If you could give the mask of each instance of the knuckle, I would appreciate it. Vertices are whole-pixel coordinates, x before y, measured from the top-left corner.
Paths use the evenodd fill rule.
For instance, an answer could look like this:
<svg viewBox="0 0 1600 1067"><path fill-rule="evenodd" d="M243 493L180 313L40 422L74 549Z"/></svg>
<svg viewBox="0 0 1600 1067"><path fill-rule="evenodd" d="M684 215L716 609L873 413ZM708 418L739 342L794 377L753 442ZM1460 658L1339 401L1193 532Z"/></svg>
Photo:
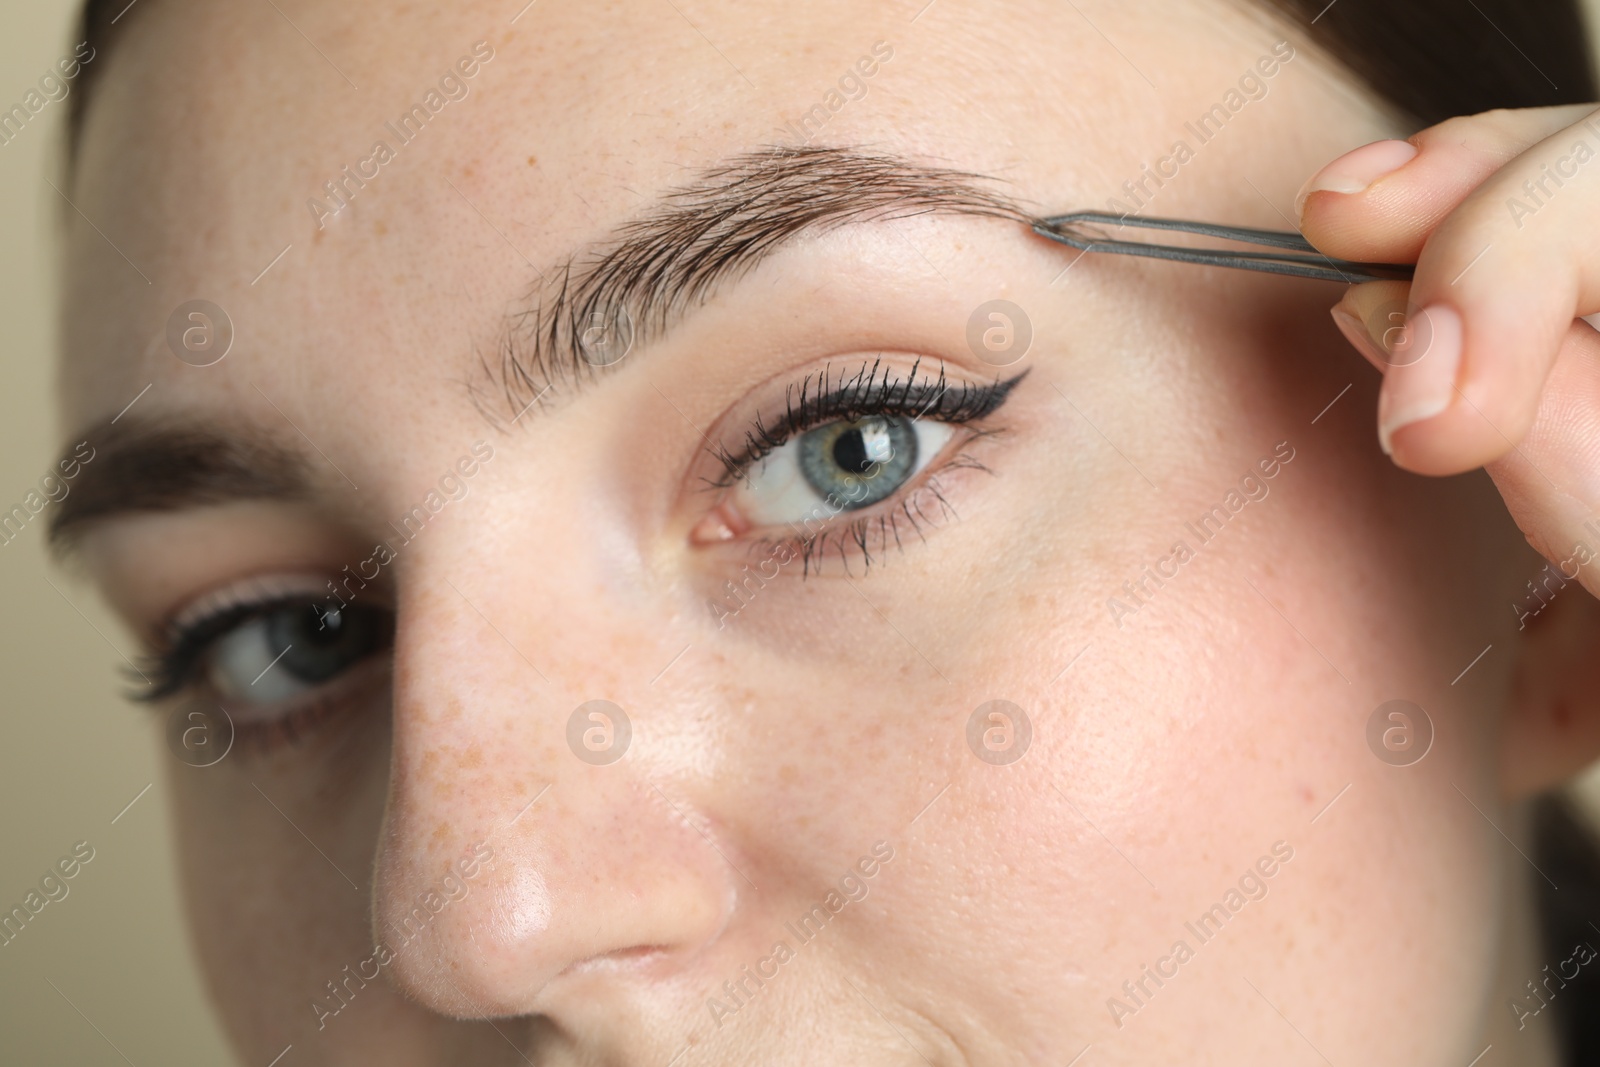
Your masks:
<svg viewBox="0 0 1600 1067"><path fill-rule="evenodd" d="M1418 135L1431 145L1449 145L1502 160L1512 157L1520 151L1527 141L1528 117L1515 109L1498 108L1472 115L1452 117Z"/></svg>

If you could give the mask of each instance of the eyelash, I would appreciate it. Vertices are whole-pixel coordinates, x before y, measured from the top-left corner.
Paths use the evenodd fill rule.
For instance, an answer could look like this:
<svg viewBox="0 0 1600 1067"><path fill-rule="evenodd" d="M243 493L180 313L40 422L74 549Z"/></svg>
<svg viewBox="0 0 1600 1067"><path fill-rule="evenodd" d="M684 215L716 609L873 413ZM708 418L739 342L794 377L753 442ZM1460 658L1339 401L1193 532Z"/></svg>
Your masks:
<svg viewBox="0 0 1600 1067"><path fill-rule="evenodd" d="M850 378L841 373L830 390L829 366L786 389L784 414L770 426L757 414L736 452L720 445L710 450L723 469L720 477L708 480L710 489L725 490L745 477L751 467L800 434L827 423L879 416L932 419L950 425L964 425L983 419L999 409L1028 372L982 385L964 382L952 389L941 361L937 376L917 378L923 360L916 360L904 378L895 378L880 358L864 365ZM953 457L908 493L898 493L891 507L848 520L842 528L807 537L754 539L750 551L791 546L798 549L802 578L820 571L823 559L836 548L848 576L851 563L845 546L855 544L864 572L872 566L872 542L885 551L892 540L897 549L902 548L901 518L921 540L927 518L918 497L929 492L937 502L942 516L955 511L939 490L937 474L958 469L990 470L964 451L957 451ZM957 446L960 450L978 439L1000 435L1004 429L972 429Z"/></svg>
<svg viewBox="0 0 1600 1067"><path fill-rule="evenodd" d="M895 379L887 369L880 378L881 358L863 366L847 381L842 373L829 391L829 367L807 376L797 385L790 384L785 393L785 413L770 427L757 414L737 453L718 445L712 452L723 468L722 476L710 481L713 488L726 488L743 478L750 467L799 434L828 422L857 420L871 416L926 417L955 426L978 420L996 411L1028 372L982 386L963 381L957 391L950 388L942 361L936 378L917 378L922 361L917 360L903 379Z"/></svg>
<svg viewBox="0 0 1600 1067"><path fill-rule="evenodd" d="M128 692L126 698L135 703L157 703L196 687L201 664L218 640L240 625L282 609L306 607L310 598L300 595L247 598L221 604L194 621L169 627L154 650L144 654L127 677L150 683ZM339 708L340 701L322 695L305 697L291 712L254 719L231 718L235 744L262 752L297 743L303 734Z"/></svg>
<svg viewBox="0 0 1600 1067"><path fill-rule="evenodd" d="M880 553L887 551L891 541L897 551L903 548L901 527L902 518L919 540L925 540L924 527L935 521L924 514L920 499L926 492L937 501L941 518L957 513L939 489L938 474L958 469L969 469L992 473L988 467L964 452L958 452L937 471L929 475L906 496L888 502L892 505L888 510L864 515L848 521L839 530L825 530L818 535L777 540L762 538L754 542L755 547L774 550L786 543L798 549L802 578L821 573L823 560L836 551L845 573L849 577L851 557L847 546L854 545L864 573L873 565L873 544ZM1001 434L1003 430L972 431L961 443L961 448L977 439Z"/></svg>
<svg viewBox="0 0 1600 1067"><path fill-rule="evenodd" d="M878 360L864 364L852 377L830 378L831 367L810 375L786 390L784 414L771 426L757 416L737 452L718 446L712 453L724 469L720 478L708 480L713 488L725 489L741 479L751 467L806 430L835 421L851 421L871 416L924 417L952 425L964 425L986 417L998 409L1027 372L984 385L963 382L951 388L942 362L936 376L917 377L923 361L917 360L903 378L895 378ZM303 606L304 596L278 596L223 603L199 619L170 629L155 650L146 654L132 674L149 684L127 694L130 701L156 703L194 687L202 661L218 639L242 624L281 609ZM855 544L866 568L872 566L871 539L885 547L891 539L901 546L901 516L920 538L927 518L916 498L924 491L931 493L943 513L954 513L931 476L889 510L851 520L840 530L790 541L799 547L803 576L819 568L830 546L837 546L848 571L844 545ZM235 723L236 737L245 741L248 735L268 745L296 740L300 729L331 711L327 700L312 700L295 712L257 722ZM989 469L960 451L940 469ZM960 445L1004 432L989 428L970 432ZM754 546L775 546L783 542L762 538Z"/></svg>
<svg viewBox="0 0 1600 1067"><path fill-rule="evenodd" d="M193 622L169 628L156 649L142 657L137 669L138 676L149 679L149 688L130 692L127 697L135 702L154 703L179 693L193 683L201 661L216 640L237 626L259 615L298 603L298 598L279 598L238 602L219 607Z"/></svg>

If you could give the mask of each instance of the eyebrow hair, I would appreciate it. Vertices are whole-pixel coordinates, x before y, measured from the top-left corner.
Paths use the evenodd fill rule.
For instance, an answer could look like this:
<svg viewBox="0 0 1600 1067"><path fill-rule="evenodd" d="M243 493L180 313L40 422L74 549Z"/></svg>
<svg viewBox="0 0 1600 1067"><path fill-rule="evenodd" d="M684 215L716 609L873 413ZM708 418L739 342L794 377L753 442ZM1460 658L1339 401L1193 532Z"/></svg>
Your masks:
<svg viewBox="0 0 1600 1067"><path fill-rule="evenodd" d="M848 223L897 219L933 212L990 217L1031 224L1032 215L984 184L994 180L972 172L915 164L896 157L837 147L779 146L736 157L663 194L653 208L617 228L609 240L574 254L535 287L533 307L509 320L498 345L499 365L491 368L480 356L479 367L500 385L513 422L560 383L575 384L595 377L606 368L583 358L584 324L625 313L634 342L660 334L679 314L707 299L714 285L748 271L795 237ZM107 419L75 435L96 448L95 458L82 468L49 521L48 543L59 554L69 552L82 529L119 513L167 511L248 500L310 498L314 484L306 458L256 430L231 430L213 423L131 419L119 425ZM469 381L470 398L491 422L499 422Z"/></svg>
<svg viewBox="0 0 1600 1067"><path fill-rule="evenodd" d="M84 463L48 522L48 542L57 555L69 551L83 529L112 515L130 512L161 512L205 505L264 499L287 500L309 498L314 483L307 460L301 454L272 440L261 431L225 430L207 423L132 419L119 426L104 420L77 435L94 449L90 460Z"/></svg>
<svg viewBox="0 0 1600 1067"><path fill-rule="evenodd" d="M559 386L595 379L605 362L585 358L582 339L588 327L618 325L630 330L632 345L657 336L682 312L705 301L717 283L739 277L796 237L849 223L898 219L932 212L991 217L1029 224L1034 216L986 185L996 180L973 172L917 164L895 156L831 146L774 146L740 155L663 194L655 206L621 225L608 241L575 254L533 286L530 309L510 317L496 345L497 365L480 354L478 368L499 387L513 421ZM496 416L469 385L478 409L493 422Z"/></svg>

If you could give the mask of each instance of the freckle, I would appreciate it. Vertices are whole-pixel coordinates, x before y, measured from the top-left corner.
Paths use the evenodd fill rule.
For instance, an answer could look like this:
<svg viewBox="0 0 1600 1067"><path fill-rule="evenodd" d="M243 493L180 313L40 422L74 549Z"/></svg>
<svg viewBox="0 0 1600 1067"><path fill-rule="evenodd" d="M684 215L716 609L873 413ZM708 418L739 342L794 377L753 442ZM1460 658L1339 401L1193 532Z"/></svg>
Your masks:
<svg viewBox="0 0 1600 1067"><path fill-rule="evenodd" d="M442 821L437 824L432 836L433 841L438 842L444 842L449 836L451 831L448 824Z"/></svg>
<svg viewBox="0 0 1600 1067"><path fill-rule="evenodd" d="M481 749L479 745L473 745L461 756L460 765L464 768L475 768L481 766L483 762L483 757Z"/></svg>
<svg viewBox="0 0 1600 1067"><path fill-rule="evenodd" d="M536 166L537 161L535 156L530 155L527 159L527 165L530 167Z"/></svg>
<svg viewBox="0 0 1600 1067"><path fill-rule="evenodd" d="M385 223L380 220L374 224L374 233L378 236L384 236L388 232Z"/></svg>
<svg viewBox="0 0 1600 1067"><path fill-rule="evenodd" d="M793 784L800 778L799 773L796 767L791 764L784 764L779 768L778 775L779 781L785 784Z"/></svg>
<svg viewBox="0 0 1600 1067"><path fill-rule="evenodd" d="M314 231L312 236L313 244L320 244L323 239L325 231L319 228L320 229Z"/></svg>
<svg viewBox="0 0 1600 1067"><path fill-rule="evenodd" d="M462 177L470 179L476 175L472 168L469 166L462 169Z"/></svg>

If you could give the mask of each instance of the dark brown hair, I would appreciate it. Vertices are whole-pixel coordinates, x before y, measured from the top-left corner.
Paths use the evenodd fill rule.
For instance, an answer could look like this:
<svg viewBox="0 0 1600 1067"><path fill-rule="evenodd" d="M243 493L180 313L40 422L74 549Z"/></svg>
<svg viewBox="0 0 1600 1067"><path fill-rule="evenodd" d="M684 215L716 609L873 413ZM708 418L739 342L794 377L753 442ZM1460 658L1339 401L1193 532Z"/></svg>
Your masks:
<svg viewBox="0 0 1600 1067"><path fill-rule="evenodd" d="M1588 36L1578 0L1253 0L1300 30L1304 38L1349 69L1375 93L1425 128L1450 117L1500 108L1520 108L1594 101L1597 95ZM1600 930L1589 919L1600 914L1600 848L1582 816L1565 799L1550 796L1536 804L1534 859L1542 876L1538 881L1543 954L1552 967L1570 958L1578 940L1600 947ZM80 20L80 37L94 46L99 61L84 66L77 92L70 96L66 150L69 163L76 154L86 103L108 66L106 55L137 12L129 13L127 0L86 0ZM1600 1064L1600 966L1590 966L1562 983L1552 1003L1570 1064Z"/></svg>
<svg viewBox="0 0 1600 1067"><path fill-rule="evenodd" d="M1376 93L1427 127L1450 117L1503 108L1521 108L1593 101L1597 97L1589 39L1579 0L1263 0L1255 0L1301 27L1306 37L1352 71Z"/></svg>

